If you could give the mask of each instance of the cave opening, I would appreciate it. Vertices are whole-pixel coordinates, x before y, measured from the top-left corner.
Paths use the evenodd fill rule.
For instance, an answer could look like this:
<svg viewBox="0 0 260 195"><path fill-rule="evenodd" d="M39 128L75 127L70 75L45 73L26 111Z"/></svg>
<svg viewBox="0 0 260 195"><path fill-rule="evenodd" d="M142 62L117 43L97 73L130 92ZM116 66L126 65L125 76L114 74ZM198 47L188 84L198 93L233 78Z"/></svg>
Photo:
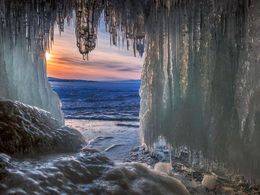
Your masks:
<svg viewBox="0 0 260 195"><path fill-rule="evenodd" d="M236 192L259 193L260 162L259 149L260 78L259 58L260 40L260 4L258 0L194 0L148 0L144 1L130 0L106 0L102 1L90 0L66 0L50 1L40 0L14 1L0 0L0 127L1 133L0 140L1 180L0 191L7 194L13 192L29 193L33 191L48 193L58 193L62 192L104 194L115 193L142 194L147 193L147 184L151 194L190 194L206 194L212 192L221 194ZM126 161L144 163L153 167L153 171L139 164L124 164L120 166L115 162L125 149L123 145L131 148L130 155ZM92 139L91 135L83 131L79 133L76 129L87 125L96 132L117 128L118 131ZM138 145L127 142L137 136L140 119L140 141L144 146L131 147ZM126 140L113 141L114 136L123 132L129 132L125 135ZM52 176L51 169L59 179L52 183L48 182ZM177 184L171 174L182 181L186 187ZM111 154L107 157L95 150L100 149ZM123 50L117 50L121 47L130 48L130 53ZM94 124L90 121L102 119L103 122ZM47 182L40 183L41 176L47 178ZM45 160L40 159L41 154L48 155ZM18 179L15 187L12 182L12 178ZM47 157L52 154L60 154L51 159ZM114 54L117 61L110 61ZM142 63L142 73L140 76L141 67L136 63ZM140 101L137 93L140 86ZM146 57L140 58L133 57L138 55ZM141 77L141 81L132 81ZM103 148L102 142L108 144ZM125 182L119 182L123 177Z"/></svg>
<svg viewBox="0 0 260 195"><path fill-rule="evenodd" d="M97 37L92 40L86 38L85 41L94 41L94 43L81 43L77 37L75 31L75 27L79 28L79 20L74 11L72 18L65 18L64 30L61 30L57 24L54 28L54 42L50 50L45 53L48 80L52 88L58 95L62 104L62 109L65 120L65 125L78 130L83 134L89 146L105 152L108 157L116 161L125 160L128 156L131 149L140 145L139 132L139 119L140 101L139 92L141 81L141 71L143 62L144 48L144 40L138 40L137 50L135 51L135 45L129 39L127 43L121 40L116 45L110 42L113 38L107 31L107 27L104 21L104 12L100 15L99 24L90 24L94 28L92 37ZM89 51L84 53L83 50L88 50L80 48L79 45L95 45L95 48L89 48ZM120 39L123 37L123 32L118 32Z"/></svg>

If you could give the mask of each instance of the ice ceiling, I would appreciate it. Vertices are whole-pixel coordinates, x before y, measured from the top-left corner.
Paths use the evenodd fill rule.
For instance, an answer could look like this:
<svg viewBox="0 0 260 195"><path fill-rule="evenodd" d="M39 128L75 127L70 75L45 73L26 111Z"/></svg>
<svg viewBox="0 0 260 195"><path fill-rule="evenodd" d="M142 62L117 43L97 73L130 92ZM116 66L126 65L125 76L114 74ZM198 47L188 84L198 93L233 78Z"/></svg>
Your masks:
<svg viewBox="0 0 260 195"><path fill-rule="evenodd" d="M143 53L144 43L146 43L146 56L142 75L140 120L141 124L142 140L150 149L159 136L165 137L167 141L174 146L188 146L192 158L198 152L209 159L230 164L235 169L260 178L260 61L260 0L147 0L143 1L135 0L105 0L101 1L93 0L12 0L0 0L0 89L0 96L37 106L49 111L59 120L63 121L58 98L51 90L46 78L45 64L43 55L45 51L49 49L53 40L53 26L56 21L62 32L65 20L69 20L75 11L77 19L75 27L79 52L86 57L95 47L97 36L97 29L101 14L104 12L107 30L111 35L111 44L126 43L127 47L134 47L134 52Z"/></svg>

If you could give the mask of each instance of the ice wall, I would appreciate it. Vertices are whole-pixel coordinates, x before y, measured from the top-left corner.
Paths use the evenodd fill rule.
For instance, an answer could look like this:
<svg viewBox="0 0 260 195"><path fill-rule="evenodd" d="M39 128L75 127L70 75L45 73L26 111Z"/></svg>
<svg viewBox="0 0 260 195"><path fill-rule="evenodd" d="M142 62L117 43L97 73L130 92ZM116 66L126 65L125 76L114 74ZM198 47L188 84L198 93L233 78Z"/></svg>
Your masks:
<svg viewBox="0 0 260 195"><path fill-rule="evenodd" d="M172 1L155 1L155 5L151 9L150 14L145 23L146 29L147 53L142 75L141 100L141 108L140 117L143 142L151 149L159 136L163 136L174 147L187 146L190 151L200 151L206 158L229 164L235 169L260 178L260 167L259 145L260 135L260 81L259 77L260 73L259 53L260 41L260 2L256 0L249 1L245 0L216 1L212 0L180 1Z"/></svg>
<svg viewBox="0 0 260 195"><path fill-rule="evenodd" d="M65 1L57 1L55 4L51 2L41 0L39 1L16 1L0 0L0 46L0 76L1 86L0 96L8 99L20 101L27 104L39 107L50 112L57 119L63 123L63 115L60 108L61 108L60 101L57 95L52 91L47 79L46 73L45 52L47 50L51 47L51 43L53 39L53 26L56 19L62 31L64 18L69 15L67 10L70 5L69 3L65 5Z"/></svg>
<svg viewBox="0 0 260 195"><path fill-rule="evenodd" d="M50 112L57 119L63 123L63 116L59 98L51 89L47 79L46 71L45 52L50 50L54 41L53 32L54 24L57 23L61 32L64 30L64 22L71 20L73 11L76 13L76 25L75 27L77 43L80 52L84 58L96 47L97 29L102 12L104 11L107 25L107 30L111 35L111 44L117 45L123 42L120 38L127 40L127 47L131 44L134 48L134 52L138 51L142 56L144 51L144 25L142 8L139 2L135 1L120 1L116 0L110 1L82 0L59 0L55 1L35 0L22 1L16 0L12 1L6 0L0 0L0 64L0 97L13 100L17 100L30 105L39 107ZM119 37L120 33L123 36Z"/></svg>

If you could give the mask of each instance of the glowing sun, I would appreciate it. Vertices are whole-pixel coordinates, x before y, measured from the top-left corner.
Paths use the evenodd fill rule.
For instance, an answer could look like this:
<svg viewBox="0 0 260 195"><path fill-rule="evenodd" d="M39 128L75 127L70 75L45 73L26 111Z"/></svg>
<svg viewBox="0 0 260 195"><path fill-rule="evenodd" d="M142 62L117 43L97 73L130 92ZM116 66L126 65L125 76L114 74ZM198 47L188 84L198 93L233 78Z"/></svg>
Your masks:
<svg viewBox="0 0 260 195"><path fill-rule="evenodd" d="M46 61L49 61L51 58L51 54L50 53L46 51L45 55Z"/></svg>

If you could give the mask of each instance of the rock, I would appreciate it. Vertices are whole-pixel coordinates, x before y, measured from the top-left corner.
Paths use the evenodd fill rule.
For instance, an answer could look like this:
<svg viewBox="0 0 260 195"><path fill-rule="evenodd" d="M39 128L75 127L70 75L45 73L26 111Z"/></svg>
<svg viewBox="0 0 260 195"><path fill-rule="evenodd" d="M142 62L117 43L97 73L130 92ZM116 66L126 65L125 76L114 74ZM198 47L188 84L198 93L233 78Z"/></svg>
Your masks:
<svg viewBox="0 0 260 195"><path fill-rule="evenodd" d="M155 164L154 169L155 171L166 174L171 174L172 168L172 167L171 163L170 163L159 162Z"/></svg>
<svg viewBox="0 0 260 195"><path fill-rule="evenodd" d="M135 147L130 151L129 156L127 156L124 160L124 162L136 162L148 164L148 165L153 166L159 161L156 157L157 156L153 156L148 150L145 150L145 147L141 146L137 146L139 147Z"/></svg>
<svg viewBox="0 0 260 195"><path fill-rule="evenodd" d="M0 99L0 152L5 153L9 155L20 154L29 154L53 152L69 152L74 151L80 148L85 142L82 135L76 130L65 127L60 126L60 122L51 117L51 114L46 111L27 105L23 104L19 102L14 102L10 100Z"/></svg>
<svg viewBox="0 0 260 195"><path fill-rule="evenodd" d="M88 147L89 146L86 146L80 150L83 152L88 153L94 153L99 152L97 149Z"/></svg>
<svg viewBox="0 0 260 195"><path fill-rule="evenodd" d="M2 153L0 153L0 180L1 180L6 176L8 171L7 172L7 168L10 168L11 167L10 158L10 157Z"/></svg>
<svg viewBox="0 0 260 195"><path fill-rule="evenodd" d="M85 150L75 154L65 154L62 156L55 157L46 161L37 161L37 159L33 159L25 161L18 160L8 157L9 158L2 157L6 164L10 164L5 171L5 176L1 179L0 190L0 194L89 194L87 193L80 193L80 185L85 186L91 185L94 181L102 176L108 169L112 168L113 164L107 157L97 151L84 149ZM1 163L2 155L0 155L0 165ZM88 188L83 190L87 192ZM22 189L24 193L20 193Z"/></svg>
<svg viewBox="0 0 260 195"><path fill-rule="evenodd" d="M183 184L178 180L172 177L160 174L139 163L130 163L128 164L124 164L121 166L113 168L115 169L110 170L105 174L104 179L106 182L105 194L139 194L160 195L170 194L183 195L189 195L189 192Z"/></svg>
<svg viewBox="0 0 260 195"><path fill-rule="evenodd" d="M103 154L91 149L86 148L76 154L68 154L43 161L34 159L26 161L26 162L5 156L3 156L3 161L6 161L10 165L6 171L5 177L1 180L0 189L0 194L102 194L106 195L111 194L138 194L161 195L169 194L184 195L189 195L189 193L185 186L177 179L164 175L160 174L145 166L139 163L126 163L119 165L115 165ZM1 154L0 156L0 163L1 161Z"/></svg>
<svg viewBox="0 0 260 195"><path fill-rule="evenodd" d="M135 147L130 151L134 152L138 152L140 150L140 146L137 146Z"/></svg>
<svg viewBox="0 0 260 195"><path fill-rule="evenodd" d="M217 182L217 177L213 175L206 175L208 174L204 175L202 182L202 186L209 190L214 190L216 188Z"/></svg>

